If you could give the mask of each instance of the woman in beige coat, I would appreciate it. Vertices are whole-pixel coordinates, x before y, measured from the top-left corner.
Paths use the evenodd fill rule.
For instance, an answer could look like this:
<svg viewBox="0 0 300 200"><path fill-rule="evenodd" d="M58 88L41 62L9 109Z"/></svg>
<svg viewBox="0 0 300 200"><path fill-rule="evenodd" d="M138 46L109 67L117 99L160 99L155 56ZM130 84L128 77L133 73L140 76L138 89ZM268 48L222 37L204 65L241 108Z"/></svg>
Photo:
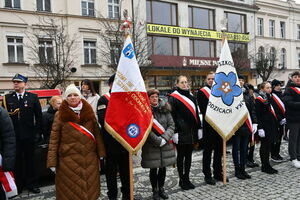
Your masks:
<svg viewBox="0 0 300 200"><path fill-rule="evenodd" d="M81 99L80 91L76 87L74 84L67 87L65 92L66 100L64 100L58 112L56 113L51 133L48 156L47 167L56 172L55 184L56 186L56 198L59 200L96 200L100 195L100 183L99 158L105 156L105 152L103 140L93 111L90 105L85 100Z"/></svg>

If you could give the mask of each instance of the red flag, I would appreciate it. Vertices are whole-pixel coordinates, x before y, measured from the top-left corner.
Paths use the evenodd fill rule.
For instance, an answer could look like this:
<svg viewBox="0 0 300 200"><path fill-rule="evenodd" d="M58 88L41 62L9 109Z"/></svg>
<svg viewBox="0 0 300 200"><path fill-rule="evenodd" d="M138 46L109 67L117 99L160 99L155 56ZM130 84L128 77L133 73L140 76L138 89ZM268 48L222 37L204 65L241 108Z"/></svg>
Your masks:
<svg viewBox="0 0 300 200"><path fill-rule="evenodd" d="M149 101L145 87L135 55L132 42L129 36L128 36L124 44L112 89L110 99L106 113L105 120L105 127L108 132L126 148L129 152L134 153L138 151L144 144L152 127L152 113Z"/></svg>

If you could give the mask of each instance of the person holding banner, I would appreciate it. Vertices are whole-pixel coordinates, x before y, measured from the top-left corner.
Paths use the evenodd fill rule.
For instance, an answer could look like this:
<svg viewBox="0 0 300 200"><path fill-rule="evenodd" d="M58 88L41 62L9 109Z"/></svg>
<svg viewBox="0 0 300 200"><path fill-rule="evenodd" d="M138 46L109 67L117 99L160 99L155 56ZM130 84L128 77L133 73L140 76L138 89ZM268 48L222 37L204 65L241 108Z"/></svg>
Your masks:
<svg viewBox="0 0 300 200"><path fill-rule="evenodd" d="M129 155L127 150L110 134L107 131L104 127L105 116L108 104L109 104L110 96L111 89L115 78L115 73L108 80L109 89L110 88L109 92L101 96L98 102L97 111L98 121L103 128L101 130L104 140L104 145L105 143L107 157L105 159L106 163L105 168L106 181L108 190L107 194L109 199L112 200L117 199L118 192L117 177L118 170L119 170L121 183L122 184L121 191L124 199L129 199L130 192L129 183Z"/></svg>
<svg viewBox="0 0 300 200"><path fill-rule="evenodd" d="M12 171L14 167L16 154L16 143L15 134L12 121L11 120L8 113L7 112L4 108L0 107L0 184L1 182L0 191L0 200L4 200L10 197L17 195L17 190L16 186L15 181L9 181L9 179L13 179L13 178L10 171ZM5 184L10 182L14 185L9 184ZM1 160L2 157L2 162Z"/></svg>
<svg viewBox="0 0 300 200"><path fill-rule="evenodd" d="M180 187L184 190L193 189L196 187L191 183L189 175L192 161L193 144L198 142L198 130L200 129L200 136L202 131L201 126L197 102L195 97L190 93L188 81L186 76L179 76L176 81L176 87L173 93L170 94L169 98L169 102L172 108L171 114L175 123L175 133L173 136L173 141L176 145L177 151L177 167L179 175L179 183Z"/></svg>
<svg viewBox="0 0 300 200"><path fill-rule="evenodd" d="M283 94L281 88L281 82L275 79L271 82L272 87L271 102L271 103L274 108L276 114L278 118L278 124L279 128L278 135L276 135L275 142L272 144L271 149L271 159L275 162L281 162L283 161L283 157L280 155L280 151L281 141L284 134L285 124L286 124L285 111L285 106L282 100L283 96Z"/></svg>
<svg viewBox="0 0 300 200"><path fill-rule="evenodd" d="M100 176L99 161L100 157L106 157L105 149L102 137L95 115L92 108L88 102L81 98L81 92L73 83L66 88L65 95L66 98L63 102L55 116L50 137L50 141L48 153L47 166L49 168L56 173L55 180L56 194L56 198L60 200L80 199L81 200L95 200L99 198L100 194Z"/></svg>
<svg viewBox="0 0 300 200"><path fill-rule="evenodd" d="M300 71L296 71L294 72L293 72L285 90L283 99L286 107L286 117L288 126L290 130L289 137L288 151L289 151L290 158L295 168L300 168Z"/></svg>
<svg viewBox="0 0 300 200"><path fill-rule="evenodd" d="M270 102L271 98L270 94L272 90L271 85L269 82L263 82L261 85L261 90L258 97L256 98L256 102L255 104L258 123L258 134L260 138L261 143L260 150L260 156L262 165L261 167L261 171L266 173L269 174L274 174L279 172L271 166L269 160L271 148L272 143L275 141L275 138L278 133L278 126L277 117L273 107Z"/></svg>
<svg viewBox="0 0 300 200"><path fill-rule="evenodd" d="M203 155L203 172L205 177L204 179L207 184L215 185L217 180L223 181L222 168L222 139L218 133L209 125L205 119L205 116L209 98L214 80L215 72L209 72L206 77L206 85L198 91L197 95L197 99L201 113L203 116L203 142L204 146ZM212 177L211 168L211 163L212 151L214 151L213 164L213 168L214 178Z"/></svg>
<svg viewBox="0 0 300 200"><path fill-rule="evenodd" d="M235 170L235 176L239 179L245 180L246 179L250 179L251 177L245 170L246 161L247 157L248 142L251 137L252 134L255 134L258 125L255 111L255 107L248 90L245 85L245 79L243 76L239 75L238 77L240 85L241 89L242 87L244 101L246 105L247 109L249 113L248 119L244 123L235 133L232 137L232 154Z"/></svg>
<svg viewBox="0 0 300 200"><path fill-rule="evenodd" d="M168 196L164 189L164 185L166 176L166 167L172 165L176 163L176 157L174 148L171 140L174 133L175 125L171 113L171 107L168 102L166 102L159 98L159 91L155 89L148 90L148 94L154 118L152 130L149 135L142 149L142 160L141 164L143 168L150 168L150 175L149 173L153 194L153 199L156 200L160 199L160 196L163 199L168 199Z"/></svg>

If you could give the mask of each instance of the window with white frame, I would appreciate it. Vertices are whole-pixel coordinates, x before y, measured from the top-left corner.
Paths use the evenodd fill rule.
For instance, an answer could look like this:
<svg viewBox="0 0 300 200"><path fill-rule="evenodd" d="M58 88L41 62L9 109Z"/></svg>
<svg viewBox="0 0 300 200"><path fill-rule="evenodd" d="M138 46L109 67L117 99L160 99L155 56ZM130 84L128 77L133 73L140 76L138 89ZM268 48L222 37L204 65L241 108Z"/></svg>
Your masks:
<svg viewBox="0 0 300 200"><path fill-rule="evenodd" d="M108 14L109 18L115 18L115 19L119 18L120 14L120 4L119 0L108 0Z"/></svg>
<svg viewBox="0 0 300 200"><path fill-rule="evenodd" d="M264 58L265 51L263 46L260 46L258 50L258 58L261 62Z"/></svg>
<svg viewBox="0 0 300 200"><path fill-rule="evenodd" d="M271 37L275 37L275 20L269 20L269 36Z"/></svg>
<svg viewBox="0 0 300 200"><path fill-rule="evenodd" d="M279 68L281 69L285 69L286 67L286 49L284 48L281 49L280 60L280 64Z"/></svg>
<svg viewBox="0 0 300 200"><path fill-rule="evenodd" d="M11 36L7 37L8 53L8 62L11 63L22 63L24 62L23 49L23 38L21 37L9 37Z"/></svg>
<svg viewBox="0 0 300 200"><path fill-rule="evenodd" d="M91 17L95 16L94 7L94 0L83 0L81 1L82 15L85 16L91 16Z"/></svg>
<svg viewBox="0 0 300 200"><path fill-rule="evenodd" d="M282 22L281 20L280 25L280 34L281 38L285 38L286 36L286 31L285 22Z"/></svg>
<svg viewBox="0 0 300 200"><path fill-rule="evenodd" d="M84 64L96 64L96 41L91 41L85 40L84 43Z"/></svg>
<svg viewBox="0 0 300 200"><path fill-rule="evenodd" d="M40 63L45 64L43 63L47 63L50 64L53 60L53 47L52 40L50 39L39 39L39 57Z"/></svg>
<svg viewBox="0 0 300 200"><path fill-rule="evenodd" d="M5 7L8 8L20 9L21 8L20 1L21 0L5 0Z"/></svg>
<svg viewBox="0 0 300 200"><path fill-rule="evenodd" d="M111 63L115 65L117 65L119 61L120 55L121 55L122 45L121 43L117 43L116 41L111 41L110 45L111 47Z"/></svg>
<svg viewBox="0 0 300 200"><path fill-rule="evenodd" d="M297 28L297 39L300 40L300 25L298 23Z"/></svg>
<svg viewBox="0 0 300 200"><path fill-rule="evenodd" d="M45 11L50 12L51 10L51 4L50 0L37 0L37 11Z"/></svg>
<svg viewBox="0 0 300 200"><path fill-rule="evenodd" d="M257 21L257 32L258 30L257 35L259 36L263 36L264 33L264 29L263 25L264 27L263 18L258 18Z"/></svg>

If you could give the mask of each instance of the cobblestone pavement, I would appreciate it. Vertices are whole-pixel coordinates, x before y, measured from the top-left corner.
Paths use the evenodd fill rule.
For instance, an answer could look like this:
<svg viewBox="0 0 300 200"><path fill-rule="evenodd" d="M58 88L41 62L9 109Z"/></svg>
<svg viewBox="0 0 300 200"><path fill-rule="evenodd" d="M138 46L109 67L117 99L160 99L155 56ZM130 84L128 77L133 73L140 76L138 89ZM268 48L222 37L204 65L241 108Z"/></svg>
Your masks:
<svg viewBox="0 0 300 200"><path fill-rule="evenodd" d="M182 191L178 185L178 177L176 168L170 167L167 170L167 175L165 188L169 195L170 199L230 199L234 200L259 199L300 199L300 169L292 167L291 162L287 161L288 157L287 148L287 144L284 140L281 150L281 155L287 160L281 163L272 163L279 173L275 175L268 175L260 171L260 168L247 169L253 179L245 180L239 180L233 176L233 167L231 154L227 154L227 170L229 181L226 186L219 182L215 186L207 185L204 181L202 170L202 151L196 151L193 155L193 160L191 174L191 180L196 186L195 190ZM151 199L151 188L148 175L149 171L138 166L134 168L134 185L135 197L138 199ZM18 197L13 199L32 200L41 200L39 199L51 200L55 199L54 185L41 188L41 194L35 195L25 191ZM105 176L101 176L101 195L100 199L107 199L106 192ZM256 159L259 163L258 149L256 147Z"/></svg>

